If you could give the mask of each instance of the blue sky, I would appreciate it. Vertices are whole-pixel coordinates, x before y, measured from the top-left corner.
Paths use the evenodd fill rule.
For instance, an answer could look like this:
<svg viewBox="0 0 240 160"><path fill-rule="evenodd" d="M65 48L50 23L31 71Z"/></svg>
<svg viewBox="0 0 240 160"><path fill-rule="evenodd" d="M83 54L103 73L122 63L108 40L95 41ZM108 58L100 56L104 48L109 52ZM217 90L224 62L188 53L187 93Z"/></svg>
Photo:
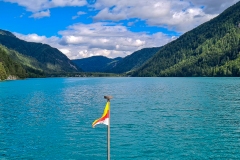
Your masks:
<svg viewBox="0 0 240 160"><path fill-rule="evenodd" d="M11 31L19 38L27 41L45 43L57 48L65 54L71 59L75 59L99 55L103 55L111 58L120 57L124 57L142 48L151 47L159 47L175 39L184 33L215 17L227 8L239 1L237 0L218 0L214 1L206 0L125 0L0 0L0 29Z"/></svg>

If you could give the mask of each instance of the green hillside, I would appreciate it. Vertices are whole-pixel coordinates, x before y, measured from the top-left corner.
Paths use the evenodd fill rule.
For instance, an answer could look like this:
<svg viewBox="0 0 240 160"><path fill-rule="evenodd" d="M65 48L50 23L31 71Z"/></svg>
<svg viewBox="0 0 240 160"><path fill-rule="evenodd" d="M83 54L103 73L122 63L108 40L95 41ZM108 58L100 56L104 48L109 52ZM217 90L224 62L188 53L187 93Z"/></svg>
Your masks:
<svg viewBox="0 0 240 160"><path fill-rule="evenodd" d="M27 76L28 77L45 77L45 75L44 65L39 62L35 59L29 56L26 56L21 54L16 51L9 49L4 46L0 45L0 47L4 49L7 55L14 61L20 64L26 70Z"/></svg>
<svg viewBox="0 0 240 160"><path fill-rule="evenodd" d="M108 67L106 71L108 72L117 73L122 73L134 70L141 66L148 60L158 51L160 50L160 47L154 47L152 48L146 48L139 50L135 52L130 55L127 56L120 61L115 64L117 65L110 67L112 68Z"/></svg>
<svg viewBox="0 0 240 160"><path fill-rule="evenodd" d="M0 44L1 44L12 50L14 50L24 55L32 58L36 60L40 65L36 67L40 67L43 70L48 73L55 72L72 72L79 71L79 70L67 57L67 56L62 53L57 49L50 46L46 44L30 42L27 42L19 39L10 32L2 30L0 30Z"/></svg>
<svg viewBox="0 0 240 160"><path fill-rule="evenodd" d="M7 52L8 52L4 47L0 46L0 80L4 80L8 78L8 76L12 75L13 76L17 76L19 78L23 78L27 77L27 75L26 71L21 64L16 62L11 59Z"/></svg>
<svg viewBox="0 0 240 160"><path fill-rule="evenodd" d="M176 40L166 45L154 56L144 65L139 69L133 73L133 76L240 76L240 1L234 5L226 10L221 14L215 18L186 33L180 37Z"/></svg>

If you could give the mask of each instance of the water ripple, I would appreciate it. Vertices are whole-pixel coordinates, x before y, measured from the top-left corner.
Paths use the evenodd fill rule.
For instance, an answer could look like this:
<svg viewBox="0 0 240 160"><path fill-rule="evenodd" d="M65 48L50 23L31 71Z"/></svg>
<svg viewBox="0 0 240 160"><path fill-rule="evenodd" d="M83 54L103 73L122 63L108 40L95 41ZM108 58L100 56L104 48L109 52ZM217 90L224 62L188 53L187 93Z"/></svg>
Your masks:
<svg viewBox="0 0 240 160"><path fill-rule="evenodd" d="M239 105L240 99L240 83L239 78L51 78L47 79L30 79L0 83L0 159L79 159L94 160L106 159L106 151L107 127L100 124L93 129L90 124L102 114L105 104L104 95L110 95L114 97L111 102L111 158L117 160L144 159L182 159L240 159L240 127Z"/></svg>

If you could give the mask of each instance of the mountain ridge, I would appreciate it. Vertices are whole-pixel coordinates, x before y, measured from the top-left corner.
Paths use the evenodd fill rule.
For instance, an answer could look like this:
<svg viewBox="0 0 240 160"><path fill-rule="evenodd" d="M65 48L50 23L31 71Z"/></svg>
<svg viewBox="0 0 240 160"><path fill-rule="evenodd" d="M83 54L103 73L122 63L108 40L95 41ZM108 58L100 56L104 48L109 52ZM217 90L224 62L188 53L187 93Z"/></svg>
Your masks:
<svg viewBox="0 0 240 160"><path fill-rule="evenodd" d="M102 56L94 56L86 58L72 60L72 62L76 64L79 67L83 69L83 71L90 72L100 72L115 73L119 74L131 71L139 67L143 64L158 51L161 47L154 47L150 48L144 48L140 50L136 51L131 54L127 56L122 58L120 57L114 58L110 58Z"/></svg>
<svg viewBox="0 0 240 160"><path fill-rule="evenodd" d="M143 48L139 50L134 52L131 54L125 57L120 61L116 63L116 65L111 68L108 67L106 71L108 72L117 73L123 73L132 71L136 69L141 66L153 56L156 52L160 50L161 47L154 47L150 48Z"/></svg>
<svg viewBox="0 0 240 160"><path fill-rule="evenodd" d="M218 16L209 21L204 23L190 31L187 32L181 36L177 39L167 44L157 53L145 64L132 74L132 76L240 76L240 69L238 65L238 59L240 48L240 18L240 1L234 5L230 7L223 12Z"/></svg>
<svg viewBox="0 0 240 160"><path fill-rule="evenodd" d="M27 42L18 38L8 31L0 30L0 44L7 47L8 48L16 51L24 55L29 56L35 59L39 62L43 64L42 69L46 72L64 72L79 71L80 69L75 66L66 55L65 55L57 49L50 46L50 45L46 44L31 42Z"/></svg>
<svg viewBox="0 0 240 160"><path fill-rule="evenodd" d="M91 57L84 58L80 59L77 59L71 60L74 64L81 68L83 71L88 72L103 72L105 71L107 67L113 66L117 63L116 62L123 60L122 59L121 57L114 58L110 58L103 56L93 56Z"/></svg>

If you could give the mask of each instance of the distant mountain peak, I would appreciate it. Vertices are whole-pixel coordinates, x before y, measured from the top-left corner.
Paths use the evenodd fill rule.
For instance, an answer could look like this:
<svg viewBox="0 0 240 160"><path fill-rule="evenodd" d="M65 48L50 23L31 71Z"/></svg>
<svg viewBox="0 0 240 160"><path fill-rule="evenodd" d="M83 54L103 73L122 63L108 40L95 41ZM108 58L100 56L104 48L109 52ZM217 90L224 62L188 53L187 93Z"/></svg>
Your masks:
<svg viewBox="0 0 240 160"><path fill-rule="evenodd" d="M128 72L139 67L155 54L160 48L161 47L154 47L152 48L144 48L135 52L128 56L123 58L122 57L110 58L103 56L94 56L86 58L80 59L76 59L71 61L74 63L79 67L83 69L84 71L89 72L100 72L117 73L121 73Z"/></svg>
<svg viewBox="0 0 240 160"><path fill-rule="evenodd" d="M0 28L0 34L5 36L16 37L15 35L8 31L2 30Z"/></svg>
<svg viewBox="0 0 240 160"><path fill-rule="evenodd" d="M84 70L82 71L89 72L104 72L108 66L114 66L119 60L120 62L122 58L119 57L115 59L113 59L100 55L98 56L94 56L81 59L76 59L71 61L80 68Z"/></svg>

